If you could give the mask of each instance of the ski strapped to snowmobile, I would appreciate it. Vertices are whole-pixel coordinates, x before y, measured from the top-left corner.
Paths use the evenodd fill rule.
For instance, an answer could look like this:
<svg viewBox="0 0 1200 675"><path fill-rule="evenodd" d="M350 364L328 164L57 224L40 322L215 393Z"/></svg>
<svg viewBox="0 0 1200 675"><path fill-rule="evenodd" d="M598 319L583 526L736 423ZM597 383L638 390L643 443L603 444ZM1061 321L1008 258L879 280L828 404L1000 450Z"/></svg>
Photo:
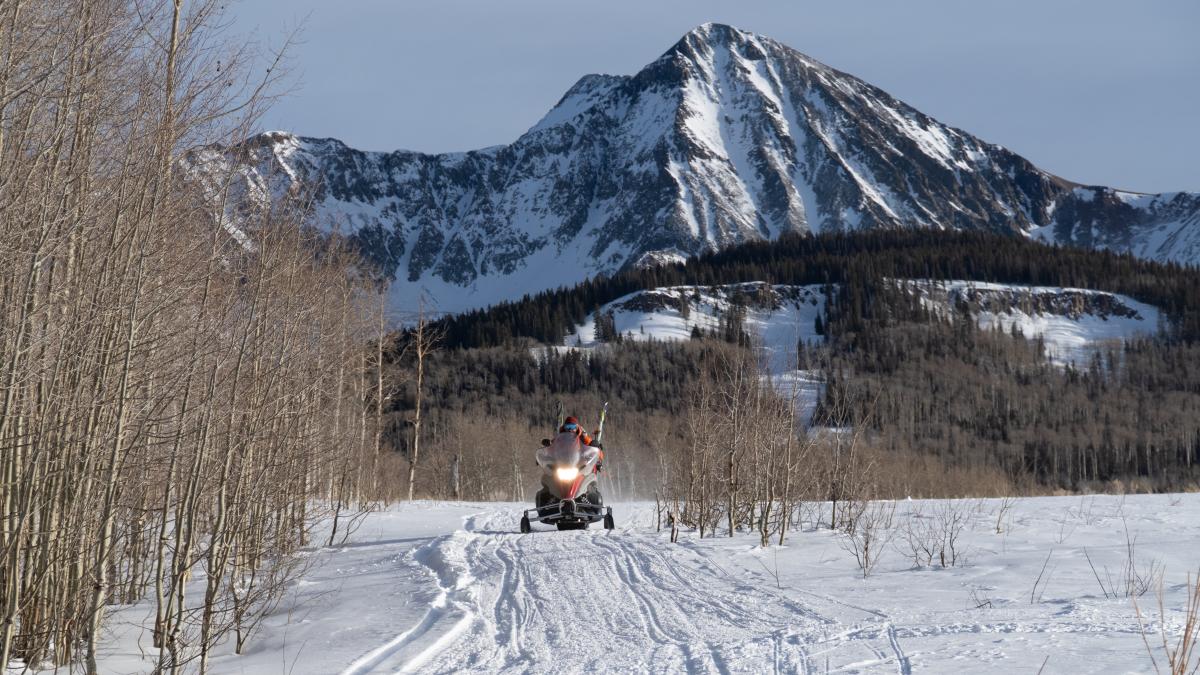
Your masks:
<svg viewBox="0 0 1200 675"><path fill-rule="evenodd" d="M603 521L605 529L613 529L615 525L611 507L605 507L598 486L597 466L601 458L601 450L591 445L584 445L579 435L572 432L559 432L552 440L544 438L542 448L537 452L536 461L542 472L542 488L538 493L535 508L526 510L521 518L520 529L522 533L530 533L532 521L556 525L559 530L584 529L591 523ZM607 409L605 402L595 443L599 444Z"/></svg>

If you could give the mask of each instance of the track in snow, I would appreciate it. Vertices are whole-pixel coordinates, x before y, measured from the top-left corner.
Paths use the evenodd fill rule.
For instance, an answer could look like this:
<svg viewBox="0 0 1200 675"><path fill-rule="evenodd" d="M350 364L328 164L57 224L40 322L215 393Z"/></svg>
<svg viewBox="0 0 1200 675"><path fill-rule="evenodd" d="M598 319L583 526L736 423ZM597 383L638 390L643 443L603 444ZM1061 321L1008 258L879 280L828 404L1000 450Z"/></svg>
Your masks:
<svg viewBox="0 0 1200 675"><path fill-rule="evenodd" d="M494 508L466 519L462 529L437 539L405 557L401 564L425 566L434 575L441 590L422 620L356 660L342 675L402 672L680 672L703 673L760 672L805 673L844 669L849 672L910 672L896 629L880 614L866 609L850 626L828 617L832 613L846 619L846 606L816 594L790 594L730 576L691 546L672 546L648 528L635 530L514 533L519 514L512 507Z"/></svg>

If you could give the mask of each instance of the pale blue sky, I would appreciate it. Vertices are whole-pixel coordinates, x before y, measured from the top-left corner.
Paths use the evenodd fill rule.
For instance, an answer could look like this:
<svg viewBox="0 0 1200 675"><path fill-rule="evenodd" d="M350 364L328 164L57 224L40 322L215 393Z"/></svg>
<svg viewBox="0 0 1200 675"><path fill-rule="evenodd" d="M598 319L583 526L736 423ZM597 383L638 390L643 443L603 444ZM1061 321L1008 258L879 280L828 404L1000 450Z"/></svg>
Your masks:
<svg viewBox="0 0 1200 675"><path fill-rule="evenodd" d="M773 37L831 66L863 78L938 119L1020 153L1043 168L1073 180L1145 191L1200 190L1200 3L1196 0L828 0L824 2L729 0L242 0L233 4L234 30L270 42L303 20L302 42L292 53L293 91L263 119L263 127L338 138L357 148L377 150L409 149L432 152L466 150L510 142L535 123L581 75L594 72L632 74L662 53L691 27L714 20Z"/></svg>

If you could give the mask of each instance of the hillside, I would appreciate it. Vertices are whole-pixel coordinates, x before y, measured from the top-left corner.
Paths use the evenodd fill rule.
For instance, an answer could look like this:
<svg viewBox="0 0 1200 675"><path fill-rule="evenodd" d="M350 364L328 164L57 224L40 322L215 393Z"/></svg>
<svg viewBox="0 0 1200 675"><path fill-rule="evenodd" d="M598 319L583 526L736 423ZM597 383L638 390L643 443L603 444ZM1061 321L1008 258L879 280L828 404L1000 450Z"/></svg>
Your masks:
<svg viewBox="0 0 1200 675"><path fill-rule="evenodd" d="M621 472L642 489L652 489L658 458L684 452L692 442L681 422L697 414L692 405L749 358L774 392L793 398L801 426L861 429L883 465L901 467L929 461L927 476L947 479L924 484L925 495L992 494L1006 490L1109 489L1117 481L1165 490L1194 482L1200 449L1191 420L1199 410L1200 272L1087 249L1048 247L1026 239L993 234L907 230L823 235L744 244L675 265L627 272L441 320L442 349L428 367L428 402L439 429L454 429L483 417L503 426L506 439L538 433L558 401L586 414L608 399L633 429L656 428L652 437L616 430ZM507 460L465 450L463 438L438 436L432 452L461 457L466 466L504 472ZM427 467L432 494L442 495L449 465ZM396 420L412 413L410 386L393 403ZM387 439L405 452L412 437L404 427L389 429ZM513 488L479 482L495 498L508 498ZM396 348L402 349L412 334L401 334Z"/></svg>
<svg viewBox="0 0 1200 675"><path fill-rule="evenodd" d="M723 286L694 286L668 287L636 292L602 306L562 342L567 348L590 349L599 346L597 318L611 322L612 338L636 341L690 339L700 333L721 335L730 314L740 309L739 323L756 347L763 349L766 366L771 372L781 372L794 365L798 343L820 344L825 338L821 324L827 307L823 286L770 286L757 281ZM1120 346L1128 339L1155 336L1166 321L1157 308L1121 295L1086 289L1019 285L955 280L944 282L919 280L897 280L897 284L939 313L950 318L964 305L979 327L1041 340L1051 363L1085 368L1093 355L1104 347Z"/></svg>
<svg viewBox="0 0 1200 675"><path fill-rule="evenodd" d="M779 394L796 402L801 418L809 425L824 393L822 370L799 367L800 351L825 346L829 296L841 290L834 286L786 286L753 282L720 286L677 286L638 291L601 306L563 340L564 349L588 352L621 342L683 341L712 335L737 342L743 334L747 345L755 351L765 373ZM1137 338L1154 337L1165 321L1157 308L1121 295L1083 289L1026 286L966 281L941 282L898 280L897 284L937 314L954 320L964 311L980 328L1036 340L1046 359L1059 367L1087 368L1094 358Z"/></svg>
<svg viewBox="0 0 1200 675"><path fill-rule="evenodd" d="M981 232L956 233L927 230L885 230L843 234L827 234L814 237L788 235L771 242L751 242L689 260L686 264L626 270L609 277L601 277L573 286L548 291L444 319L447 347L496 346L524 337L548 344L562 344L602 306L635 292L680 286L720 286L753 282L792 286L843 284L861 285L867 280L893 279L995 283L1019 286L1091 290L1124 295L1132 302L1158 309L1145 315L1153 333L1164 327L1171 336L1190 341L1200 339L1200 275L1194 270L1086 249L1047 246L1031 240ZM1022 320L1023 330L1032 337L1033 326Z"/></svg>

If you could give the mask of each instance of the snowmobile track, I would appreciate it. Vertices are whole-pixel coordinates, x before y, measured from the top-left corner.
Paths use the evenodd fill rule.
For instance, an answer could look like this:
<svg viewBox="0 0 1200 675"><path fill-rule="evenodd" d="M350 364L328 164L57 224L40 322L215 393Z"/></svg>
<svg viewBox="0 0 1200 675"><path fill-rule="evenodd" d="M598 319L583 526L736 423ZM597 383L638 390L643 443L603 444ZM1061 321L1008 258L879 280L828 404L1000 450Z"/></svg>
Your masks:
<svg viewBox="0 0 1200 675"><path fill-rule="evenodd" d="M803 599L791 589L751 587L689 546L671 547L654 531L631 529L555 532L535 537L510 531L520 514L498 507L463 520L463 529L438 538L402 559L401 565L423 566L441 590L419 623L352 663L342 675L405 672L455 673L464 672L677 672L726 674L748 672L817 673L814 657L853 666L858 671L911 673L895 628L874 611L861 609L861 623L848 627L827 616L830 608L845 610L836 600L814 594Z"/></svg>

